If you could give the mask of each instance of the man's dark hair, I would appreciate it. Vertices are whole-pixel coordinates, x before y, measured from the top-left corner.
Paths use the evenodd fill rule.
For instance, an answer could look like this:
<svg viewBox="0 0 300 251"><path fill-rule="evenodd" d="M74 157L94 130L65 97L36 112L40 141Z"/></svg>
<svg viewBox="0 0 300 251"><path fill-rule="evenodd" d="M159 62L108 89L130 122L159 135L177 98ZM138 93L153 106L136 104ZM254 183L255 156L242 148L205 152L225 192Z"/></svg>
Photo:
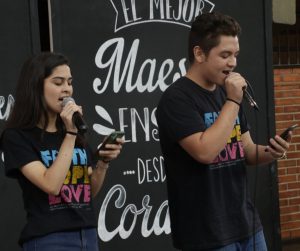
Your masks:
<svg viewBox="0 0 300 251"><path fill-rule="evenodd" d="M190 63L193 63L194 57L193 48L198 45L203 51L207 56L211 49L215 47L219 44L221 35L232 36L239 36L241 31L241 27L235 19L227 15L221 13L215 12L210 13L205 13L198 16L196 18L192 24L189 36L188 50L189 60Z"/></svg>

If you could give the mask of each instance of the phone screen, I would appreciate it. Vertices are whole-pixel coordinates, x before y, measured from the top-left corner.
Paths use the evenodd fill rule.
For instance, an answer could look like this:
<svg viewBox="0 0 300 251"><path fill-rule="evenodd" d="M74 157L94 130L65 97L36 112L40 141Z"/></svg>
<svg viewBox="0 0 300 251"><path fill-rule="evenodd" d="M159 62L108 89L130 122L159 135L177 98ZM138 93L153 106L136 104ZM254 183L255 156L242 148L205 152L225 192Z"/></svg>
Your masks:
<svg viewBox="0 0 300 251"><path fill-rule="evenodd" d="M284 132L280 134L280 137L284 139L285 140L287 140L289 133L289 131L291 131L298 127L298 124L295 124L287 128Z"/></svg>
<svg viewBox="0 0 300 251"><path fill-rule="evenodd" d="M108 144L112 144L116 143L116 139L119 138L121 138L126 134L122 131L115 131L111 133L104 141L98 149L99 150L103 150L105 149L105 145Z"/></svg>

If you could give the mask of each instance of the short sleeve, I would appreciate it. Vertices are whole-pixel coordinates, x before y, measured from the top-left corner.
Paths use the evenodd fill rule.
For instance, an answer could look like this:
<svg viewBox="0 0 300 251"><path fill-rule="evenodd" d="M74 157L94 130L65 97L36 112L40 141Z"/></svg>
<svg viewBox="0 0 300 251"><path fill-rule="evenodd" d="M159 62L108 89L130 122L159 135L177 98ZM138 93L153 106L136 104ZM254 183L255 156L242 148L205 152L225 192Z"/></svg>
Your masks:
<svg viewBox="0 0 300 251"><path fill-rule="evenodd" d="M96 164L98 160L96 155L95 152L94 153L90 145L88 144L87 143L85 148L87 153L88 160L87 161L88 166L92 166L92 167L96 166Z"/></svg>
<svg viewBox="0 0 300 251"><path fill-rule="evenodd" d="M204 131L206 127L204 121L192 100L184 96L185 95L178 90L174 90L171 95L164 96L158 107L157 115L158 123L160 130L164 130L169 137L175 141L178 141L188 136L197 132Z"/></svg>
<svg viewBox="0 0 300 251"><path fill-rule="evenodd" d="M22 132L16 129L8 129L3 132L1 142L1 146L4 156L4 160L5 172L8 177L15 177L19 172L20 168L29 163L33 161L40 160L39 153L35 151L32 145L30 140L25 137Z"/></svg>
<svg viewBox="0 0 300 251"><path fill-rule="evenodd" d="M243 134L251 129L250 124L248 122L242 106L241 107L241 108L239 112L239 115L241 127L241 133Z"/></svg>

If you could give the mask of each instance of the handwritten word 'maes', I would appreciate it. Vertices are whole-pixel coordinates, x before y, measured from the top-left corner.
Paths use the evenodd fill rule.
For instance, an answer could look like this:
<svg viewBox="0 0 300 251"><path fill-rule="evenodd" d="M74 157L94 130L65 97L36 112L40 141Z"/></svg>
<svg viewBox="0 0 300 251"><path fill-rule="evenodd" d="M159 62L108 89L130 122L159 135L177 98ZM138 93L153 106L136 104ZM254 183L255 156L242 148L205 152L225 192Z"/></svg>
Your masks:
<svg viewBox="0 0 300 251"><path fill-rule="evenodd" d="M95 78L93 82L93 89L96 94L102 94L111 86L114 93L119 93L123 87L126 93L130 93L134 91L141 93L147 92L151 93L158 89L164 92L170 84L186 73L185 58L182 58L177 64L179 69L174 71L175 62L171 59L167 59L162 62L158 70L157 69L157 60L154 58L147 58L140 66L136 66L137 62L140 62L137 57L139 48L140 40L136 38L133 42L127 56L123 56L125 49L125 42L124 38L113 38L101 45L96 54L95 62L98 68L102 70L99 72L103 74L103 69L107 70L103 77ZM106 55L112 55L109 57Z"/></svg>

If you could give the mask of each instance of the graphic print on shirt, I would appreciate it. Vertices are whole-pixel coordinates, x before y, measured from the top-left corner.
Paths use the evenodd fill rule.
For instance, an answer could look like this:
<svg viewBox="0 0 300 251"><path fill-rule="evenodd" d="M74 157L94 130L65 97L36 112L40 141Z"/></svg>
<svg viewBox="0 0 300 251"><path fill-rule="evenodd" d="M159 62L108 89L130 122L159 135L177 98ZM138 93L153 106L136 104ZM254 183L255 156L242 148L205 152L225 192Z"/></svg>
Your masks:
<svg viewBox="0 0 300 251"><path fill-rule="evenodd" d="M54 210L67 208L82 208L88 206L91 200L91 190L90 181L88 175L87 159L87 155L85 150L80 148L75 148L73 152L73 156L71 164L71 167L68 172L62 187L59 195L48 195L49 200L49 204L50 210ZM56 150L46 150L41 152L42 159L47 168L51 165L56 158L58 151Z"/></svg>
<svg viewBox="0 0 300 251"><path fill-rule="evenodd" d="M211 169L224 167L225 166L229 166L237 162L245 160L244 159L244 155L245 157L243 146L241 139L241 130L240 121L239 117L237 117L231 134L229 138L225 147L210 165L209 165ZM204 113L204 119L206 127L207 128L209 128L215 121L218 117L219 113L215 112Z"/></svg>

